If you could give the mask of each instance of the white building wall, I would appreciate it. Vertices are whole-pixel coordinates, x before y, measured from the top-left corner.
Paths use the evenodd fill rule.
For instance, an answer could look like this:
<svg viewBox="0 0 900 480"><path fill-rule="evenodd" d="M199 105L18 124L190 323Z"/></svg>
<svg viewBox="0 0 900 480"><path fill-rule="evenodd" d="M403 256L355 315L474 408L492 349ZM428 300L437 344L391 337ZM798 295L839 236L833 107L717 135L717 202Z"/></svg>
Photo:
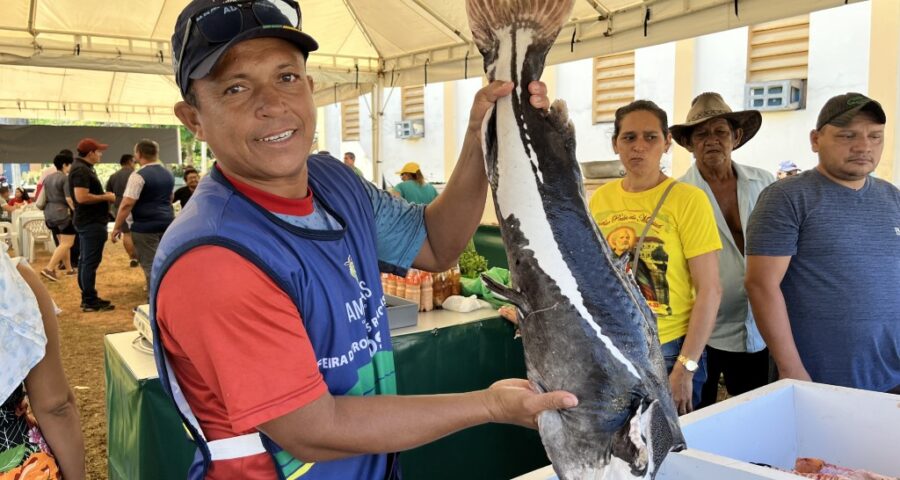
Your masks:
<svg viewBox="0 0 900 480"><path fill-rule="evenodd" d="M444 139L443 124L444 120L443 103L443 84L436 83L425 86L425 137L417 139L399 139L395 137L395 123L401 120L401 88L385 89L384 97L388 100L381 121L381 152L382 168L388 183L393 184L400 182L400 177L394 173L406 163L411 161L419 164L427 182L444 182L444 156L443 145ZM457 111L457 115L467 115L467 110L464 114Z"/></svg>
<svg viewBox="0 0 900 480"><path fill-rule="evenodd" d="M737 161L774 172L781 161L792 160L804 169L813 168L818 161L809 148L808 133L814 126L818 111L829 97L849 91L867 92L869 64L871 8L867 1L810 14L810 37L807 108L797 111L763 113L762 128L754 139L734 154ZM443 84L428 85L425 90L425 138L416 140L395 139L393 126L401 117L400 90L385 89L386 104L381 127L382 168L389 182L397 183L400 178L393 173L408 161L418 162L429 181L444 182L444 119L454 122L456 153L461 149L473 97L482 86L481 78L456 81L454 112L444 115ZM700 37L696 41L694 73L694 95L707 91L718 91L735 111L743 109L747 64L748 29L745 27ZM592 124L592 59L586 59L555 66L556 88L555 97L566 100L576 130L577 158L581 161L616 159L611 145L612 123ZM673 118L674 98L675 43L637 49L635 58L636 98L652 100L667 112L670 124L682 123L685 118ZM349 149L341 143L340 112L338 105L325 106L326 148L336 155ZM361 99L361 140L352 151L371 159L371 124L364 118L369 108ZM663 159L664 167L672 164L668 154ZM372 167L367 163L362 169L368 173Z"/></svg>
<svg viewBox="0 0 900 480"><path fill-rule="evenodd" d="M735 161L775 172L780 162L790 160L805 170L816 166L817 158L810 149L808 137L815 124L819 110L828 98L849 91L866 92L868 83L869 34L870 30L870 3L864 2L810 14L810 38L808 68L807 104L804 110L777 112L763 112L762 128L753 139L734 154ZM734 110L743 110L747 67L748 28L740 28L697 38L694 94L710 91L718 92ZM671 123L680 123L686 119L674 119Z"/></svg>
<svg viewBox="0 0 900 480"><path fill-rule="evenodd" d="M612 148L613 122L593 124L592 103L592 75L593 63L592 58L556 65L556 97L565 100L569 109L569 116L573 123L576 133L576 155L580 162L618 159ZM635 98L653 100L671 116L674 102L674 42L661 45L638 49L635 53ZM663 160L663 164L669 164L668 155Z"/></svg>
<svg viewBox="0 0 900 480"><path fill-rule="evenodd" d="M324 107L325 118L320 120L325 122L325 137L322 149L326 150L336 156L341 155L341 138L342 134L341 121L341 111L339 102Z"/></svg>
<svg viewBox="0 0 900 480"><path fill-rule="evenodd" d="M635 99L651 100L666 112L670 126L674 121L673 116L674 108L675 42L670 42L665 44L637 49L635 53ZM672 158L672 153L675 147L674 142L672 148L661 158L661 168L667 173L671 172ZM610 142L612 135L612 130L610 130Z"/></svg>
<svg viewBox="0 0 900 480"><path fill-rule="evenodd" d="M456 81L455 110L455 114L450 115L454 123L456 151L457 158L447 160L455 163L461 150L466 132L468 127L469 115L476 94L482 87L484 80L480 77L476 77L463 80Z"/></svg>

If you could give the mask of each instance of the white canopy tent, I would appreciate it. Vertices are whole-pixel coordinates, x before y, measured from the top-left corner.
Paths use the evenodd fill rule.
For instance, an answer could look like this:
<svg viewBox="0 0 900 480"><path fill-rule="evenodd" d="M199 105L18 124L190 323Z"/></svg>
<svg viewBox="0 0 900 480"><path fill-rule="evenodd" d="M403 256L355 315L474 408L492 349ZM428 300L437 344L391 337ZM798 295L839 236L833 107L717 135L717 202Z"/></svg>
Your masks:
<svg viewBox="0 0 900 480"><path fill-rule="evenodd" d="M170 39L176 17L188 0L2 0L0 10L0 117L162 124L178 124L171 107L180 98L172 76ZM482 75L480 56L472 43L463 0L301 0L305 30L319 41L321 49L310 57L309 68L317 83L317 104L324 105L372 91L376 87L413 85ZM847 1L843 0L578 0L571 18L550 55L549 63L558 63L685 38L841 5Z"/></svg>

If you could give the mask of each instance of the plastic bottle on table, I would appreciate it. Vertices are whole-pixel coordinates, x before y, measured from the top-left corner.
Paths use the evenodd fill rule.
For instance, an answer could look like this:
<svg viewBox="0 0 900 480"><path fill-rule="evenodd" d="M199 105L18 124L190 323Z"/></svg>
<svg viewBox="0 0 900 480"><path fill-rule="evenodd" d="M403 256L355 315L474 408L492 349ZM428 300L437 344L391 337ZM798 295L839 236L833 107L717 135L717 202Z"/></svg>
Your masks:
<svg viewBox="0 0 900 480"><path fill-rule="evenodd" d="M392 274L388 274L386 282L385 292L387 295L396 296L396 291L397 285L396 276Z"/></svg>
<svg viewBox="0 0 900 480"><path fill-rule="evenodd" d="M427 312L432 310L434 306L433 293L433 278L431 273L425 273L423 277L423 281L421 285L421 292L420 311L425 311Z"/></svg>
<svg viewBox="0 0 900 480"><path fill-rule="evenodd" d="M420 285L418 278L412 277L407 279L406 290L406 299L415 304L419 305L420 300L421 296Z"/></svg>
<svg viewBox="0 0 900 480"><path fill-rule="evenodd" d="M451 272L452 284L452 295L461 295L461 273L458 266L453 268Z"/></svg>
<svg viewBox="0 0 900 480"><path fill-rule="evenodd" d="M406 279L402 277L396 276L396 287L395 296L401 298L406 298Z"/></svg>

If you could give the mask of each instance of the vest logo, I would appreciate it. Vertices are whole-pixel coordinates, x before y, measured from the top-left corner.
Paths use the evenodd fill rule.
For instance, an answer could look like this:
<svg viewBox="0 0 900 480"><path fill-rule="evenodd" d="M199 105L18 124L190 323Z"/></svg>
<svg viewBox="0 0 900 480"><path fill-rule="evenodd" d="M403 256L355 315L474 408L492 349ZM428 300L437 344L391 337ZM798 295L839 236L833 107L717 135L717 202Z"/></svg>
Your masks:
<svg viewBox="0 0 900 480"><path fill-rule="evenodd" d="M897 236L900 236L900 227L895 227L895 232Z"/></svg>
<svg viewBox="0 0 900 480"><path fill-rule="evenodd" d="M358 281L358 278L356 268L351 256L348 255L348 259L346 263L344 265L348 267L349 274L356 280ZM900 233L897 234L900 235Z"/></svg>

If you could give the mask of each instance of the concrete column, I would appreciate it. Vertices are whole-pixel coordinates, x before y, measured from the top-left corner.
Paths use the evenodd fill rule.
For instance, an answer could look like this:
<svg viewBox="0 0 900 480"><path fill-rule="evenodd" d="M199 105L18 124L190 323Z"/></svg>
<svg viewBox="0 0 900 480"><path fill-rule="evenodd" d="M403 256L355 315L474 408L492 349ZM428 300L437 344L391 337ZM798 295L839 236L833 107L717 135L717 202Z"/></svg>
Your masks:
<svg viewBox="0 0 900 480"><path fill-rule="evenodd" d="M670 125L681 123L687 116L694 94L695 61L696 39L687 39L675 42L674 94L674 101L673 116L669 120ZM693 160L693 155L673 142L671 149L672 154L672 176L677 178L684 174L690 166Z"/></svg>
<svg viewBox="0 0 900 480"><path fill-rule="evenodd" d="M208 158L207 154L208 146L207 142L201 140L201 174L205 175L208 170Z"/></svg>
<svg viewBox="0 0 900 480"><path fill-rule="evenodd" d="M467 115L469 112L456 112L457 85L456 81L448 81L443 83L443 103L442 107L444 148L443 149L443 166L444 182L448 181L458 160L460 150L460 146L456 137L455 122L456 115Z"/></svg>
<svg viewBox="0 0 900 480"><path fill-rule="evenodd" d="M317 150L327 150L326 145L327 145L326 128L326 107L322 106L323 107L317 107L316 112L317 117L316 126L316 130L317 141L314 147Z"/></svg>
<svg viewBox="0 0 900 480"><path fill-rule="evenodd" d="M898 138L900 134L900 96L897 89L900 84L900 0L871 0L871 39L869 55L869 84L868 95L882 105L887 117L883 154L876 172L877 177L896 183L900 181L900 142Z"/></svg>

